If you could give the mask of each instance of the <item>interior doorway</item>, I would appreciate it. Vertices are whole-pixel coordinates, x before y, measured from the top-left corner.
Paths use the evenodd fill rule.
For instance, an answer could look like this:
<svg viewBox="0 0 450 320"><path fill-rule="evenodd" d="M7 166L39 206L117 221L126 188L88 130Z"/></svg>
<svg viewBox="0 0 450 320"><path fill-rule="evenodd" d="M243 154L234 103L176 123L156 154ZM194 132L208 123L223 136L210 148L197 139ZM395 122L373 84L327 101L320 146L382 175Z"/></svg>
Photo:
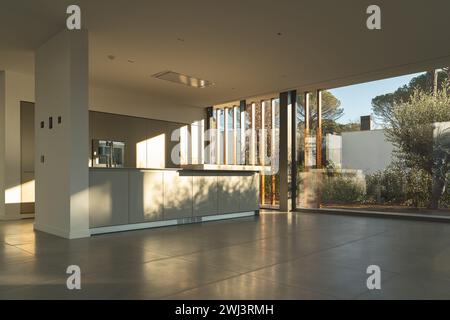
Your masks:
<svg viewBox="0 0 450 320"><path fill-rule="evenodd" d="M35 176L34 165L35 143L35 133L34 128L35 112L34 103L21 101L20 106L20 139L21 147L20 145L21 155L21 195L20 214L29 214L35 212Z"/></svg>

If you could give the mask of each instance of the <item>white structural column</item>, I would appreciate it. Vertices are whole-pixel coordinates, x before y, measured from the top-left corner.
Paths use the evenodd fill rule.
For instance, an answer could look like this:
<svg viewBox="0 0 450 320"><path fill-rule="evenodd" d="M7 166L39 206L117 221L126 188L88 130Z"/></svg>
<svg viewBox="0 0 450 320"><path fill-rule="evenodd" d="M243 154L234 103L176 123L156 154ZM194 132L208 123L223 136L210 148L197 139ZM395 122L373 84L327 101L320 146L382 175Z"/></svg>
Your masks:
<svg viewBox="0 0 450 320"><path fill-rule="evenodd" d="M216 109L214 112L216 113L216 137L215 141L216 145L216 164L219 165L221 164L221 142L220 144L221 138L221 134L220 127L221 123L220 118L221 111L220 109Z"/></svg>
<svg viewBox="0 0 450 320"><path fill-rule="evenodd" d="M252 103L251 106L251 129L250 148L250 164L252 165L256 165L256 115L256 103Z"/></svg>
<svg viewBox="0 0 450 320"><path fill-rule="evenodd" d="M228 116L229 108L224 108L222 112L223 112L224 116L224 136L223 140L224 142L223 144L224 162L223 162L225 165L228 164L229 154L229 128L229 121Z"/></svg>
<svg viewBox="0 0 450 320"><path fill-rule="evenodd" d="M35 120L36 149L35 158L36 198L35 229L67 238L77 238L89 236L89 191L88 152L89 148L88 135L88 35L86 30L80 31L62 31L44 44L37 50L35 58L36 101Z"/></svg>
<svg viewBox="0 0 450 320"><path fill-rule="evenodd" d="M205 150L204 146L205 136L205 120L203 119L199 121L198 120L199 125L198 130L198 143L197 141L198 147L198 154L199 158L198 163L200 164L204 164L205 162Z"/></svg>

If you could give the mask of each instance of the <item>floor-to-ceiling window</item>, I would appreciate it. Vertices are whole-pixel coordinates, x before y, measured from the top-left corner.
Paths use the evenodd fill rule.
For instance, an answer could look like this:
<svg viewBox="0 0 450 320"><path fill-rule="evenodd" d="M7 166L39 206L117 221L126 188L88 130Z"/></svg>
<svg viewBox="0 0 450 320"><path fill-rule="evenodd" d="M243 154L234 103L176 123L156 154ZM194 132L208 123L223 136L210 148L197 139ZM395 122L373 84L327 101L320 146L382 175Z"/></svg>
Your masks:
<svg viewBox="0 0 450 320"><path fill-rule="evenodd" d="M240 107L235 105L234 110L234 120L235 118L234 133L233 131L235 142L235 160L237 165L243 164L242 161L242 133L241 131L242 129L241 114Z"/></svg>
<svg viewBox="0 0 450 320"><path fill-rule="evenodd" d="M277 207L279 200L278 148L279 134L279 98L275 98L257 99L248 100L245 104L238 106L234 104L226 105L223 107L215 107L210 120L210 127L212 132L218 131L209 135L213 146L210 153L217 156L218 161L212 156L210 162L216 164L224 164L233 165L237 164L258 166L261 170L260 180L261 192L261 204L268 207Z"/></svg>
<svg viewBox="0 0 450 320"><path fill-rule="evenodd" d="M323 125L324 121L323 116L323 101L324 91L310 92L297 95L297 104L295 109L297 122L296 127L297 132L296 139L296 143L297 179L297 193L296 205L301 208L314 206L319 200L320 194L317 190L319 182L318 173L324 165L323 152Z"/></svg>
<svg viewBox="0 0 450 320"><path fill-rule="evenodd" d="M261 101L261 129L259 133L260 139L260 165L266 168L265 173L261 175L261 184L260 188L261 192L261 205L265 207L277 207L279 203L279 175L278 171L279 165L278 159L279 153L279 100L274 98L273 99L269 99Z"/></svg>
<svg viewBox="0 0 450 320"><path fill-rule="evenodd" d="M229 135L229 143L228 160L228 164L231 164L236 165L237 163L237 149L236 151L237 143L237 133L236 120L235 116L236 114L235 110L235 106L231 107L228 112L229 121L228 125Z"/></svg>
<svg viewBox="0 0 450 320"><path fill-rule="evenodd" d="M279 98L275 98L271 100L272 106L272 142L273 144L271 162L271 173L270 178L271 184L271 199L270 204L273 208L279 206L279 186L280 182L279 169L279 145L280 137L279 133L280 129L280 109Z"/></svg>
<svg viewBox="0 0 450 320"><path fill-rule="evenodd" d="M298 178L297 207L302 208L323 208L330 209L408 212L423 214L450 215L450 194L449 190L450 174L450 98L447 80L450 74L448 67L437 70L325 90L318 94L314 92L299 95L297 110L297 152ZM320 122L318 110L320 106L322 110Z"/></svg>
<svg viewBox="0 0 450 320"><path fill-rule="evenodd" d="M209 121L209 129L206 135L208 142L207 146L205 162L208 163L212 164L216 164L218 160L217 159L217 127L217 110L212 110L210 118L206 120Z"/></svg>
<svg viewBox="0 0 450 320"><path fill-rule="evenodd" d="M245 106L244 116L244 120L245 128L244 126L245 144L245 159L244 163L247 165L251 165L251 160L252 130L252 104L248 102Z"/></svg>
<svg viewBox="0 0 450 320"><path fill-rule="evenodd" d="M224 164L225 162L225 150L226 146L225 141L225 110L223 109L217 109L218 119L218 139L217 144L218 160L218 164Z"/></svg>

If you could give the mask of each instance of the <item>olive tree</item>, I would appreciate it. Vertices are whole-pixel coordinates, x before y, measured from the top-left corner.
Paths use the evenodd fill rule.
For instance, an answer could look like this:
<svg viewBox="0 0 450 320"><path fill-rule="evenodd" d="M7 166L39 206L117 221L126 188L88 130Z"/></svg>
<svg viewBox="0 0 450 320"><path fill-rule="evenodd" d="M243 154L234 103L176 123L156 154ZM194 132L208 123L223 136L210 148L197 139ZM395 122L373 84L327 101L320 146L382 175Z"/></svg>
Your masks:
<svg viewBox="0 0 450 320"><path fill-rule="evenodd" d="M436 133L436 123L450 122L450 97L448 83L443 88L434 93L415 89L409 99L394 103L391 116L385 124L386 128L385 132L387 139L395 146L395 155L407 168L412 169L423 170L433 178L429 208L437 208L439 199L445 190L450 159L449 134L446 130Z"/></svg>

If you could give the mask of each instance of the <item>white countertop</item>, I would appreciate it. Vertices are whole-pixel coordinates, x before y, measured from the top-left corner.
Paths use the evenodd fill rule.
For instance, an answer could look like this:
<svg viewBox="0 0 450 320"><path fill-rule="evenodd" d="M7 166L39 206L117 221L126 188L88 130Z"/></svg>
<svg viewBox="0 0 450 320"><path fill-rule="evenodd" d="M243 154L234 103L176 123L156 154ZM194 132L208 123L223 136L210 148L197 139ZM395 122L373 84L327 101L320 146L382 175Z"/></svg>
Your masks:
<svg viewBox="0 0 450 320"><path fill-rule="evenodd" d="M263 166L241 165L228 165L206 164L191 164L189 165L181 165L180 167L185 170L201 170L206 171L210 170L215 171L253 171L253 172L257 171L259 172L264 170L269 171L270 171L271 167L269 166Z"/></svg>
<svg viewBox="0 0 450 320"><path fill-rule="evenodd" d="M191 164L189 165L182 165L178 168L146 168L124 167L89 167L89 169L98 170L151 170L180 171L184 170L201 171L230 171L253 172L259 172L263 171L270 172L271 168L270 166L263 166L241 165L227 165L205 164Z"/></svg>

